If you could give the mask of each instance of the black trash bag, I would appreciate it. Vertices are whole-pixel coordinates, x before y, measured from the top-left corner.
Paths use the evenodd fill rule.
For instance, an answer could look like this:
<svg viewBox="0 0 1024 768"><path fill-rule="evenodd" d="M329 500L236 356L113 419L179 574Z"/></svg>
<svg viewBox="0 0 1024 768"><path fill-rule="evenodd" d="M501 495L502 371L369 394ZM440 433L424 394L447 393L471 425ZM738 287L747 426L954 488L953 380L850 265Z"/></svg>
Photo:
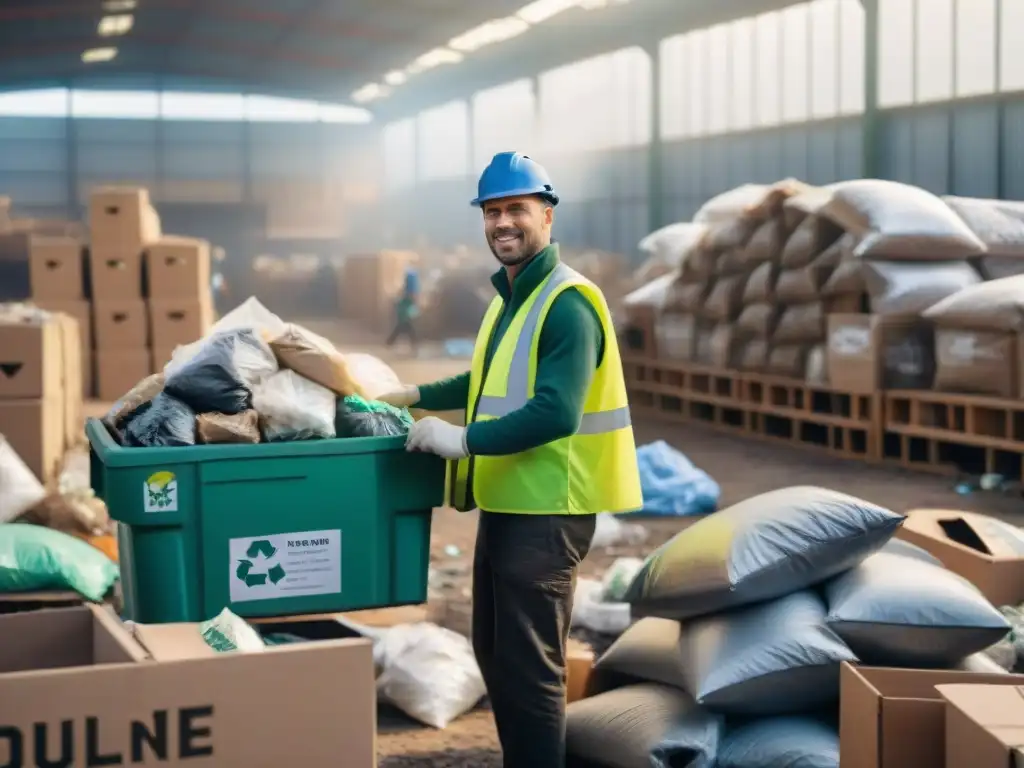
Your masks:
<svg viewBox="0 0 1024 768"><path fill-rule="evenodd" d="M138 408L124 429L126 442L129 446L146 447L192 446L196 444L196 414L188 405L164 392L158 395L151 401Z"/></svg>
<svg viewBox="0 0 1024 768"><path fill-rule="evenodd" d="M157 396L163 389L164 377L162 373L148 376L135 385L132 389L113 405L106 415L102 417L101 422L113 438L122 446L127 445L124 432L125 425Z"/></svg>
<svg viewBox="0 0 1024 768"><path fill-rule="evenodd" d="M413 423L413 418L406 409L399 409L389 404L378 401L368 401L356 394L338 400L335 422L337 437L377 437L406 435Z"/></svg>
<svg viewBox="0 0 1024 768"><path fill-rule="evenodd" d="M269 346L256 330L247 328L217 334L204 341L194 356L168 373L163 391L186 404L197 413L217 412L227 414L237 414L252 408L252 388L278 369L276 359Z"/></svg>

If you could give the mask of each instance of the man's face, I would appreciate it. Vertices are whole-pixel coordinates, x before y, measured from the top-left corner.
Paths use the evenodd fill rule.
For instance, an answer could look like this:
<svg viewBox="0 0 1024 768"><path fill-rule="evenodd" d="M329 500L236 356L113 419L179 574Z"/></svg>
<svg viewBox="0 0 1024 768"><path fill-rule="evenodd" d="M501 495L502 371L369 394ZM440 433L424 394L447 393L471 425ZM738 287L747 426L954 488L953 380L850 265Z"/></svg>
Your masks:
<svg viewBox="0 0 1024 768"><path fill-rule="evenodd" d="M527 261L550 243L553 210L552 206L539 197L528 196L502 199L486 202L483 207L484 227L488 244L495 257L505 266L515 266Z"/></svg>

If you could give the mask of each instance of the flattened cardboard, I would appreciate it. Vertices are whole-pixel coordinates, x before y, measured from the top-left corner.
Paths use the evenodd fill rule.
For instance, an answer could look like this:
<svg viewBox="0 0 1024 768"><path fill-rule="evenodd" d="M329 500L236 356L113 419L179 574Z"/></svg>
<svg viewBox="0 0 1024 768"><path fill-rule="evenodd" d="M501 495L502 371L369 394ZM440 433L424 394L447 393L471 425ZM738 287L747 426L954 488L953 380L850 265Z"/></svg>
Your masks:
<svg viewBox="0 0 1024 768"><path fill-rule="evenodd" d="M0 399L0 433L6 437L20 457L45 486L55 477L65 450L65 401L62 395L45 399Z"/></svg>
<svg viewBox="0 0 1024 768"><path fill-rule="evenodd" d="M128 350L148 347L150 342L149 318L145 302L139 299L97 301L93 307L96 348L101 351Z"/></svg>
<svg viewBox="0 0 1024 768"><path fill-rule="evenodd" d="M935 686L953 684L982 684L1009 686L1024 684L1023 675L995 675L943 670L921 670L857 667L845 662L841 666L840 737L840 765L844 768L945 768L945 703ZM968 763L967 768L981 768Z"/></svg>
<svg viewBox="0 0 1024 768"><path fill-rule="evenodd" d="M29 242L29 260L31 295L35 299L50 299L62 301L81 300L84 296L84 249L82 243L72 238L48 238L33 235Z"/></svg>
<svg viewBox="0 0 1024 768"><path fill-rule="evenodd" d="M1024 743L1024 688L1019 686L969 685L940 685L936 689L947 703L945 724L946 768L1013 768L1016 764L1014 754Z"/></svg>
<svg viewBox="0 0 1024 768"><path fill-rule="evenodd" d="M149 319L152 336L152 345L154 349L171 349L194 342L206 335L213 323L214 312L211 300L163 299L151 299L148 305Z"/></svg>
<svg viewBox="0 0 1024 768"><path fill-rule="evenodd" d="M189 238L164 236L158 241L147 246L146 253L149 294L150 299L196 301L210 296L211 276L211 257L210 244L204 240Z"/></svg>
<svg viewBox="0 0 1024 768"><path fill-rule="evenodd" d="M96 385L97 395L100 400L113 402L119 399L140 381L152 373L152 359L149 349L136 349L134 350L99 350L95 353L96 369Z"/></svg>
<svg viewBox="0 0 1024 768"><path fill-rule="evenodd" d="M121 301L143 297L143 286L144 272L141 246L112 245L101 245L94 242L91 247L89 261L91 297L95 301Z"/></svg>
<svg viewBox="0 0 1024 768"><path fill-rule="evenodd" d="M950 570L971 582L995 605L1017 605L1024 602L1024 552L1020 548L1020 543L1001 537L988 516L963 511L928 509L915 509L907 513L907 519L897 533L897 537L922 547L937 558Z"/></svg>
<svg viewBox="0 0 1024 768"><path fill-rule="evenodd" d="M60 326L56 321L34 322L10 322L0 321L0 398L29 398L60 397L63 384L63 370L62 343Z"/></svg>

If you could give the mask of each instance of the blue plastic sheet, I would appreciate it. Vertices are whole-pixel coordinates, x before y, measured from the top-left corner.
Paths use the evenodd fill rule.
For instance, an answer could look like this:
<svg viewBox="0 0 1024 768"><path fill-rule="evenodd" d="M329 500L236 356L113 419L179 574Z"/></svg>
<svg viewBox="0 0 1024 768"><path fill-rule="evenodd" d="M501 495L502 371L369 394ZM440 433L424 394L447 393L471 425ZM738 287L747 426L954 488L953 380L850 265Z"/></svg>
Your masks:
<svg viewBox="0 0 1024 768"><path fill-rule="evenodd" d="M693 465L686 456L662 440L637 448L637 454L644 505L641 514L678 517L708 514L716 510L721 491L719 485L707 473Z"/></svg>

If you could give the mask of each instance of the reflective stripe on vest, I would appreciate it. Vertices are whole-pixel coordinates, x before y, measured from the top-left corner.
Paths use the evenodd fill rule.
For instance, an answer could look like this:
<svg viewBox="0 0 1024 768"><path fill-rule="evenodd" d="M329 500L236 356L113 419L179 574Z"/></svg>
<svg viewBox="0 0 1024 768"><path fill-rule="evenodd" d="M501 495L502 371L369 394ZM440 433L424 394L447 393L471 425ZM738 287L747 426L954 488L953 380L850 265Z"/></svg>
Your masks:
<svg viewBox="0 0 1024 768"><path fill-rule="evenodd" d="M530 308L515 346L508 374L506 393L503 397L482 395L478 399L477 416L500 418L526 405L529 400L529 364L532 345L539 326L541 314L550 295L561 286L573 279L573 271L560 262L555 268ZM610 432L632 426L629 406L584 414L575 434L590 435Z"/></svg>

